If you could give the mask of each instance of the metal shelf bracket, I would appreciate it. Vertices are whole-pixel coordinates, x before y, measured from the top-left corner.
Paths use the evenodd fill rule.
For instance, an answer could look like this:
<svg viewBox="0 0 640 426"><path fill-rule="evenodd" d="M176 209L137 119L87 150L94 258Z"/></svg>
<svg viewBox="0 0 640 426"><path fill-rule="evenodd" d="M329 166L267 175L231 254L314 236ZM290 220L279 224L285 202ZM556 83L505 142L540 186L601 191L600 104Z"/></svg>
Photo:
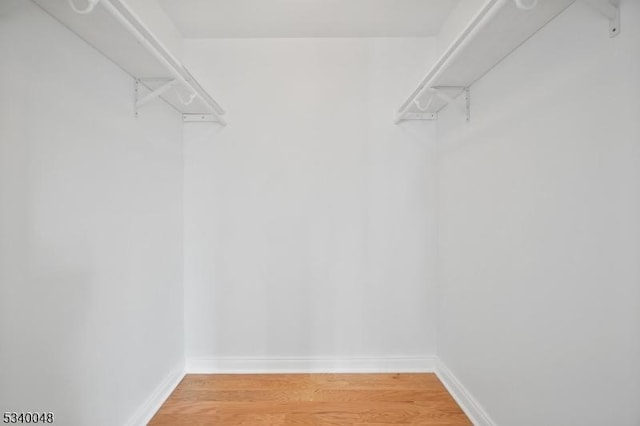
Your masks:
<svg viewBox="0 0 640 426"><path fill-rule="evenodd" d="M397 114L394 123L398 124L403 121L416 120L437 120L439 115L435 112L431 113L425 112L404 112L406 113Z"/></svg>
<svg viewBox="0 0 640 426"><path fill-rule="evenodd" d="M399 121L410 120L437 120L437 113L414 113L408 112L410 113L405 113L400 119Z"/></svg>
<svg viewBox="0 0 640 426"><path fill-rule="evenodd" d="M442 86L440 87L432 87L424 89L424 93L431 94L425 105L422 105L417 97L414 101L414 106L421 112L408 112L400 113L396 116L395 125L406 120L438 120L438 112L427 112L436 97L441 99L448 105L452 105L465 114L466 121L470 122L470 89L467 87L460 87ZM458 95L454 97L447 92L456 91Z"/></svg>
<svg viewBox="0 0 640 426"><path fill-rule="evenodd" d="M138 109L159 96L176 85L177 81L175 80L168 80L162 85L156 89L152 90L144 96L140 97L140 85L146 87L143 80L137 79L135 81L135 106L136 118L138 115Z"/></svg>
<svg viewBox="0 0 640 426"><path fill-rule="evenodd" d="M426 90L431 92L438 97L450 105L453 105L465 114L466 121L469 122L471 113L470 115L471 110L470 106L470 88L468 87L459 88L455 87L433 87ZM446 93L445 89L453 89L461 89L462 93L455 98Z"/></svg>
<svg viewBox="0 0 640 426"><path fill-rule="evenodd" d="M204 114L190 113L182 114L182 121L186 123L205 122L209 122L218 123L222 125L226 125L226 121L221 117L214 114Z"/></svg>
<svg viewBox="0 0 640 426"><path fill-rule="evenodd" d="M620 13L619 0L582 0L608 19L609 23L609 36L612 38L617 36L621 32L620 23Z"/></svg>
<svg viewBox="0 0 640 426"><path fill-rule="evenodd" d="M138 117L139 109L151 101L161 96L166 92L174 88L179 85L179 81L175 79L155 79L134 79L134 107L135 117ZM189 113L182 113L182 122L211 122L220 124L224 126L226 122L222 117L215 114ZM189 95L186 100L177 94L181 101L186 105L192 102L196 94ZM141 95L142 91L146 95Z"/></svg>

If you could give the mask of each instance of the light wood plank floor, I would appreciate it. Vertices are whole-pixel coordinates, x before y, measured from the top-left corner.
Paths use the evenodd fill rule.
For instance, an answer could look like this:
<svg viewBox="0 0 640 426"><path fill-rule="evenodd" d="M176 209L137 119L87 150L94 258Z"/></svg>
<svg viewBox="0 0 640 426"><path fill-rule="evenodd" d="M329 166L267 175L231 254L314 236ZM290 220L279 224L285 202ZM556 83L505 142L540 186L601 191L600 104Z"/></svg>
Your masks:
<svg viewBox="0 0 640 426"><path fill-rule="evenodd" d="M467 426L471 423L434 374L271 374L267 375L187 375L156 414L149 424L154 426L241 425L261 426L292 425L351 425L355 426L374 425L394 425Z"/></svg>

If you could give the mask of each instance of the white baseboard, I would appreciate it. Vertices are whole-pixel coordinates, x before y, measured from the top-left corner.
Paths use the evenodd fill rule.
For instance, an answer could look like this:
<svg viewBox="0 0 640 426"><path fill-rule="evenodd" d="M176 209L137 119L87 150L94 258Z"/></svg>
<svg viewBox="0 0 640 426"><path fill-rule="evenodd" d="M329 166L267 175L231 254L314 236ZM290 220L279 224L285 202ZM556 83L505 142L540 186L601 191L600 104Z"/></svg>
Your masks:
<svg viewBox="0 0 640 426"><path fill-rule="evenodd" d="M146 426L147 424L184 377L185 375L184 366L181 364L168 374L162 382L156 387L152 393L138 409L126 424L128 426Z"/></svg>
<svg viewBox="0 0 640 426"><path fill-rule="evenodd" d="M475 426L496 426L495 422L490 418L483 408L467 389L463 385L442 361L437 360L436 363L435 373L451 395L469 418Z"/></svg>
<svg viewBox="0 0 640 426"><path fill-rule="evenodd" d="M218 358L187 358L186 370L188 374L225 374L274 373L369 373L434 372L436 357L392 357L370 358L259 358L233 357L220 357Z"/></svg>

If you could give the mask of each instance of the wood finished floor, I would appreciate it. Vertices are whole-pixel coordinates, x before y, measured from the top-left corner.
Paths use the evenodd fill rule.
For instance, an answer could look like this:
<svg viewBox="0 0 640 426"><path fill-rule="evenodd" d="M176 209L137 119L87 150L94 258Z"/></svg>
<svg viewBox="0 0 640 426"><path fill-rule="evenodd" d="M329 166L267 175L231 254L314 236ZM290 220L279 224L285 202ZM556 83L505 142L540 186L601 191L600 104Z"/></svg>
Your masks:
<svg viewBox="0 0 640 426"><path fill-rule="evenodd" d="M355 426L374 425L398 425L467 426L472 424L464 414L434 374L272 374L268 375L187 375L148 424L153 426L242 425L261 426L292 425L351 425Z"/></svg>

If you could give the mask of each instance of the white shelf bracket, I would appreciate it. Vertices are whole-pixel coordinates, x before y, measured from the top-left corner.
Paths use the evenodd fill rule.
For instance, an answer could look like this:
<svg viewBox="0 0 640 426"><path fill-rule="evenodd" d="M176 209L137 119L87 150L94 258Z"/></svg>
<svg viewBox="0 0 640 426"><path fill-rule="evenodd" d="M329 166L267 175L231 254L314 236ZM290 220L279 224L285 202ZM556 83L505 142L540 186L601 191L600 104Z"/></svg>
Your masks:
<svg viewBox="0 0 640 426"><path fill-rule="evenodd" d="M620 24L620 15L619 0L582 0L609 20L609 36L613 38L617 36L621 31Z"/></svg>
<svg viewBox="0 0 640 426"><path fill-rule="evenodd" d="M454 87L433 87L426 90L433 93L448 104L454 106L458 109L465 114L466 120L468 123L470 120L470 91L469 87L460 88ZM446 93L445 89L453 89L462 89L462 93L455 98Z"/></svg>
<svg viewBox="0 0 640 426"><path fill-rule="evenodd" d="M437 113L416 113L408 112L403 115L397 119L396 124L400 122L400 121L411 120L437 120Z"/></svg>
<svg viewBox="0 0 640 426"><path fill-rule="evenodd" d="M431 113L427 112L433 102L433 97L428 100L426 105L422 105L418 99L414 99L414 104L420 112L406 112L402 114L397 117L395 123L397 124L402 121L407 120L437 120L437 113Z"/></svg>
<svg viewBox="0 0 640 426"><path fill-rule="evenodd" d="M214 114L202 114L190 113L182 114L182 118L183 122L187 123L206 122L210 122L217 123L223 125L223 126L227 124L225 120L221 117Z"/></svg>
<svg viewBox="0 0 640 426"><path fill-rule="evenodd" d="M137 118L138 113L138 109L140 108L152 100L160 96L172 88L177 84L177 80L169 80L156 89L150 91L149 93L142 97L140 97L140 85L144 85L142 80L136 78L134 91L135 95L135 114Z"/></svg>
<svg viewBox="0 0 640 426"><path fill-rule="evenodd" d="M464 90L463 94L465 103L465 106L466 120L468 124L470 122L471 114L471 103L470 88L466 87Z"/></svg>
<svg viewBox="0 0 640 426"><path fill-rule="evenodd" d="M138 100L139 92L140 81L138 79L134 79L134 90L133 105L134 115L137 119L138 115L138 109L137 104Z"/></svg>
<svg viewBox="0 0 640 426"><path fill-rule="evenodd" d="M422 105L417 98L412 102L420 112L402 112L397 115L395 121L395 125L406 120L438 120L438 112L430 113L426 112L430 107L435 97L438 97L447 103L447 105L452 105L465 114L466 121L470 122L470 89L467 87L456 87L443 86L439 87L431 87L423 90L432 94L426 105ZM452 89L461 92L457 97L453 97L446 92Z"/></svg>

